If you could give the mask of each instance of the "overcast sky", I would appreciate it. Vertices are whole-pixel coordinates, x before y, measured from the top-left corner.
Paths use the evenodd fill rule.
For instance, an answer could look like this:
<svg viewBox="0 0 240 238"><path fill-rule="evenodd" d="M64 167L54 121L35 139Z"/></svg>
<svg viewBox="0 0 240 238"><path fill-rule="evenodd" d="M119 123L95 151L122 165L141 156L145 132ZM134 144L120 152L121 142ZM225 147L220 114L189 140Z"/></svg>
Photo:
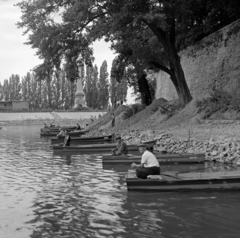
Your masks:
<svg viewBox="0 0 240 238"><path fill-rule="evenodd" d="M19 8L13 5L17 3L22 1L18 0L0 0L0 30L1 34L0 41L0 83L3 83L5 79L9 79L12 74L18 74L21 78L29 72L36 66L42 62L36 55L36 51L29 46L23 43L27 41L27 37L23 35L24 28L17 29L16 23L20 20L21 12ZM112 62L115 56L111 50L109 49L109 45L102 40L102 41L95 42L93 46L94 50L95 63L99 69L104 60L107 60L109 74L112 64ZM131 95L132 90L128 90L128 103L133 103L134 98Z"/></svg>
<svg viewBox="0 0 240 238"><path fill-rule="evenodd" d="M0 41L0 82L3 83L4 79L8 79L13 74L17 74L21 77L25 76L32 69L41 62L35 54L36 50L32 49L30 45L25 45L24 42L26 42L27 37L22 35L24 29L20 28L19 30L15 24L20 20L21 12L19 8L13 5L21 1L19 0L0 0L0 30L1 34ZM113 60L115 56L111 51L108 44L103 41L94 43L94 51L95 63L99 68L104 60L107 60L108 64L108 69L110 72L111 65Z"/></svg>

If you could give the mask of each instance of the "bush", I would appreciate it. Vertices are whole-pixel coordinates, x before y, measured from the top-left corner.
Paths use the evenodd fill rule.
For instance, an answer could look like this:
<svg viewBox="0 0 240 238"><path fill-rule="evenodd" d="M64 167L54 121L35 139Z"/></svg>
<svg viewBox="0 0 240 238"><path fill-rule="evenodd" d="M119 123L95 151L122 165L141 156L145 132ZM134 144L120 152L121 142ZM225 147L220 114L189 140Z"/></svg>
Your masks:
<svg viewBox="0 0 240 238"><path fill-rule="evenodd" d="M123 115L123 119L125 120L131 117L141 111L146 107L140 104L134 104L133 105L132 104L130 108L129 106L124 112Z"/></svg>
<svg viewBox="0 0 240 238"><path fill-rule="evenodd" d="M133 110L131 108L127 108L124 112L123 115L123 120L125 120L133 116Z"/></svg>
<svg viewBox="0 0 240 238"><path fill-rule="evenodd" d="M204 111L207 113L206 117L210 117L213 113L218 112L224 112L229 109L230 106L232 101L232 96L227 91L221 90L215 90L211 92L209 97L201 100L199 100L196 102L196 106L199 108L198 112Z"/></svg>
<svg viewBox="0 0 240 238"><path fill-rule="evenodd" d="M134 115L141 111L145 109L145 106L140 104L134 104L130 107L132 107L132 110Z"/></svg>
<svg viewBox="0 0 240 238"><path fill-rule="evenodd" d="M230 109L235 110L235 111L240 112L240 97L239 90L240 92L239 82L237 86L235 89L232 94L232 99L230 105Z"/></svg>
<svg viewBox="0 0 240 238"><path fill-rule="evenodd" d="M160 110L161 114L163 114L167 115L167 118L169 118L173 116L177 110L181 108L181 104L180 106L178 99L177 101L173 101L167 102L159 107L159 112Z"/></svg>

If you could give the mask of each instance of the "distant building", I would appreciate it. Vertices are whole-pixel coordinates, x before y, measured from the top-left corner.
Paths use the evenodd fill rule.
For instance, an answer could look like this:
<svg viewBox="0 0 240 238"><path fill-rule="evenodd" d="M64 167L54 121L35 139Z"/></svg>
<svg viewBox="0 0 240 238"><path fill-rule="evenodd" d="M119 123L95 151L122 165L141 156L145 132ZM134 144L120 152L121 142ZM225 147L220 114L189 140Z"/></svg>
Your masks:
<svg viewBox="0 0 240 238"><path fill-rule="evenodd" d="M0 101L0 111L29 111L29 101Z"/></svg>

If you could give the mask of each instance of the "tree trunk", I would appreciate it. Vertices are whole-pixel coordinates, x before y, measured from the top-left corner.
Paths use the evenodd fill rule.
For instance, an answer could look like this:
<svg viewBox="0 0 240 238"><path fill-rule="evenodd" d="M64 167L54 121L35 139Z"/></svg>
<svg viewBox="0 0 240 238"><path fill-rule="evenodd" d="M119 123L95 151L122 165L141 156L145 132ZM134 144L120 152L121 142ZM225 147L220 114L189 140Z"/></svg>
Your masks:
<svg viewBox="0 0 240 238"><path fill-rule="evenodd" d="M49 103L48 107L51 108L52 108L52 94L51 85L51 81L50 74L47 80L48 95L48 105Z"/></svg>
<svg viewBox="0 0 240 238"><path fill-rule="evenodd" d="M151 104L152 102L151 92L150 91L148 82L146 78L146 74L143 73L139 78L138 80L138 84L139 90L141 94L143 103L144 104L147 106Z"/></svg>
<svg viewBox="0 0 240 238"><path fill-rule="evenodd" d="M177 53L174 46L171 44L170 40L167 40L168 49L169 55L169 61L171 74L170 77L174 85L176 90L181 104L184 105L188 103L192 100L192 97L190 91L186 82L184 72L181 65L180 58Z"/></svg>
<svg viewBox="0 0 240 238"><path fill-rule="evenodd" d="M165 51L168 58L169 66L160 66L159 68L169 74L172 81L174 85L176 90L181 104L184 105L191 101L192 99L192 95L191 97L190 91L186 82L184 73L181 64L180 59L175 48L175 21L173 17L172 20L172 24L168 32L163 31L163 30L153 23L149 23L146 21L144 21L150 28L157 37L164 50Z"/></svg>

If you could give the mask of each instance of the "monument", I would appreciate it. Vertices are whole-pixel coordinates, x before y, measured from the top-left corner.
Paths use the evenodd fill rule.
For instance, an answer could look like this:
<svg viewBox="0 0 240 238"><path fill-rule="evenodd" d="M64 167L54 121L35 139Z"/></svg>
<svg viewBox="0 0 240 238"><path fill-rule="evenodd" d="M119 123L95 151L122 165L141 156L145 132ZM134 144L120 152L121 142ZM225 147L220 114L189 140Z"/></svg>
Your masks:
<svg viewBox="0 0 240 238"><path fill-rule="evenodd" d="M77 87L75 95L75 99L73 109L78 110L83 109L85 106L86 108L85 95L83 91L82 80L82 69L84 65L82 64L84 63L80 63L78 68L79 74L79 78L77 80Z"/></svg>

